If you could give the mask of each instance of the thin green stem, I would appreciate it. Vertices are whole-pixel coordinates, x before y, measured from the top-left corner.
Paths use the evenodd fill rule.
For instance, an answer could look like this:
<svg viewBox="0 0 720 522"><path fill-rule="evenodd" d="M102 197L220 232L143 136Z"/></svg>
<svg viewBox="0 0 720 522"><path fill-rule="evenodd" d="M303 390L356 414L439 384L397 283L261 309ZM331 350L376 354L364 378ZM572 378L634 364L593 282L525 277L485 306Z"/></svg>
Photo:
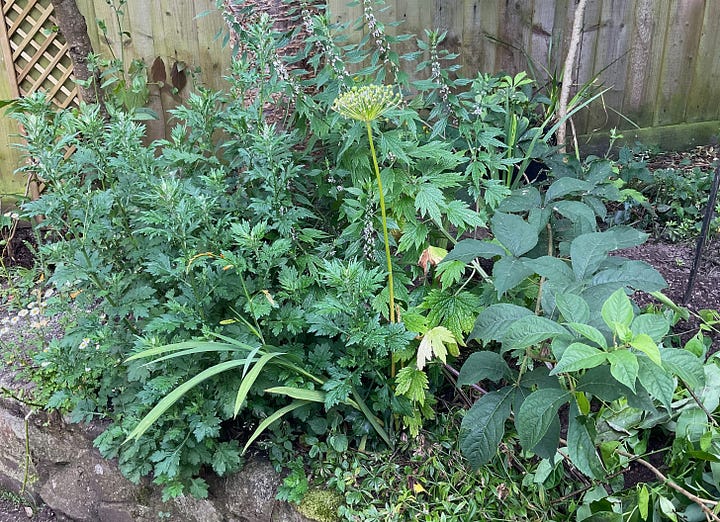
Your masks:
<svg viewBox="0 0 720 522"><path fill-rule="evenodd" d="M385 202L381 177L372 135L371 123L366 121L366 126L372 158L378 186L383 230L383 236L387 263L388 279L389 307L389 318L391 323L396 323L394 296L394 284L392 266L392 261L390 251ZM391 362L390 377L394 379L396 372L395 359L391 355Z"/></svg>
<svg viewBox="0 0 720 522"><path fill-rule="evenodd" d="M387 262L388 278L389 303L390 309L390 322L395 323L394 284L393 280L392 261L390 251L385 202L381 177L372 135L372 131L370 122L366 122L368 136L372 158L378 186L383 230L383 234L386 258Z"/></svg>

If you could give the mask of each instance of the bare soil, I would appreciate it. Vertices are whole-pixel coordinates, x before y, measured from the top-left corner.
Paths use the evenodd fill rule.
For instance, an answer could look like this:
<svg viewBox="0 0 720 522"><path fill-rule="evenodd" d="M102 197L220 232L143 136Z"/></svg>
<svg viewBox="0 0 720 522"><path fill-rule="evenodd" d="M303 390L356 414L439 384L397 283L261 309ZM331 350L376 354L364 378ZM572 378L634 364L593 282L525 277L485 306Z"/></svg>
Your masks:
<svg viewBox="0 0 720 522"><path fill-rule="evenodd" d="M696 242L676 243L650 242L639 246L617 252L618 255L647 262L658 270L669 284L663 293L680 306L686 291L695 254ZM720 310L720 238L714 238L705 245L694 285L687 306L690 311L696 314L703 309ZM700 326L700 319L692 314L688 321L680 321L673 330L684 340L695 334ZM712 339L712 352L720 351L720 332L710 331L705 334ZM653 301L652 297L637 295L637 301L642 305Z"/></svg>
<svg viewBox="0 0 720 522"><path fill-rule="evenodd" d="M55 514L46 506L35 507L31 503L19 502L5 498L0 496L0 522L18 522L22 521L43 522L65 520L64 518L57 518Z"/></svg>

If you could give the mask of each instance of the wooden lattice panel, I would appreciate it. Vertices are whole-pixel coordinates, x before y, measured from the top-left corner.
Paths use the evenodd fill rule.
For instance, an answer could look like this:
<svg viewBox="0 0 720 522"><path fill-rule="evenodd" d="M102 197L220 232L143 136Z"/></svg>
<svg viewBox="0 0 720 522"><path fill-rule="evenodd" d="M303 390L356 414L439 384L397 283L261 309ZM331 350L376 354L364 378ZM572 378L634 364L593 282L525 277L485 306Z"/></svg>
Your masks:
<svg viewBox="0 0 720 522"><path fill-rule="evenodd" d="M2 48L6 55L5 59L17 94L21 96L40 91L46 92L48 96L58 107L65 108L78 102L78 91L72 77L72 64L64 38L58 31L53 15L53 8L50 0L0 0L2 4L2 16L0 34Z"/></svg>

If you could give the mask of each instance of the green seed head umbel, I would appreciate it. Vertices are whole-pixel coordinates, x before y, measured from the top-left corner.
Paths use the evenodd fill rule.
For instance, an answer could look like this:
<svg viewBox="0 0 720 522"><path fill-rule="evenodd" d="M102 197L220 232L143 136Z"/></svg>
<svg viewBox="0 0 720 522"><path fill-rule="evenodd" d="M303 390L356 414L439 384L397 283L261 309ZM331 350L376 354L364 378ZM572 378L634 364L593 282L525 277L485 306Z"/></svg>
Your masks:
<svg viewBox="0 0 720 522"><path fill-rule="evenodd" d="M376 119L399 104L401 100L401 96L393 92L392 86L378 85L368 85L360 87L354 87L347 92L339 96L335 101L332 108L342 116L364 122L370 122Z"/></svg>

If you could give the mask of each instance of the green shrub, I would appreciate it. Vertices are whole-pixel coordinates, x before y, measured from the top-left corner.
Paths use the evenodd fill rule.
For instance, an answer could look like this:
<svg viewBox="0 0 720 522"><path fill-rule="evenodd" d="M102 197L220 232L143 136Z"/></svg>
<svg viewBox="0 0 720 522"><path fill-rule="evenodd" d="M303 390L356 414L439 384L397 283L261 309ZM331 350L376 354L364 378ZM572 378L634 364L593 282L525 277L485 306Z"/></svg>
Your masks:
<svg viewBox="0 0 720 522"><path fill-rule="evenodd" d="M282 55L286 35L276 33L266 15L235 29L242 46L230 70L228 94L199 89L173 114L177 123L168 139L146 145L136 110L110 106L110 121L103 121L95 107L53 112L40 94L19 101L15 114L26 130L29 167L47 183L44 196L23 206L26 217L42 217L40 256L68 321L65 336L36 357L41 368L36 375L49 407L69 408L75 421L106 418L112 423L95 442L105 457L118 457L122 471L135 482L150 473L168 498L187 492L200 497L208 495L203 473L227 474L241 466L244 447L263 431L270 431L269 453L276 462L295 463L293 442L310 436L340 453L351 447L377 449L394 443L400 430L417 436L423 424L435 417L438 395L466 338L482 339L474 319L494 306L545 309L547 324L554 321L556 296L578 293L596 313L616 288L658 286L656 275L634 263L610 262L609 250L640 241L642 235L626 228L597 232L597 220L605 218L604 201L624 201L630 197L609 160L589 161L585 168L567 157L552 163L557 178L548 189L522 188L524 168L534 159L550 160L551 118L537 118L545 110L526 75L453 79L456 66L443 67L442 35L431 33L417 47L431 58L416 65L429 79L408 83L390 37L381 36L344 49L333 38L328 12L298 13L310 33L299 56ZM364 126L331 111L334 101L357 83L417 92ZM297 500L309 485L298 470L284 498ZM488 222L495 240L468 239ZM488 274L477 258L494 258L493 274ZM292 71L291 64L303 62L313 71ZM275 422L287 414L293 422ZM403 57L416 61L420 52ZM594 249L596 239L608 242Z"/></svg>

